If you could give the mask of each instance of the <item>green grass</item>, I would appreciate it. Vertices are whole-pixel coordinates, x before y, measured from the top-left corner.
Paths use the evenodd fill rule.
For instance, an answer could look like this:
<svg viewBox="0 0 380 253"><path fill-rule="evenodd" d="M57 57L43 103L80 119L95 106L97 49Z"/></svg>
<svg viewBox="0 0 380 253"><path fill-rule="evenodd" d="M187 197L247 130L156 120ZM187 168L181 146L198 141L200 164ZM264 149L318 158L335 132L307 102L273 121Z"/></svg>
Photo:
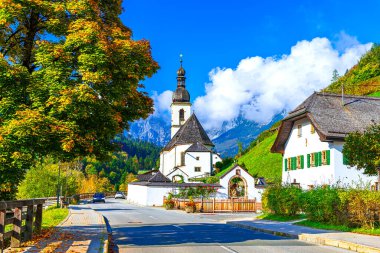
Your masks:
<svg viewBox="0 0 380 253"><path fill-rule="evenodd" d="M53 206L43 210L43 214L42 229L46 229L51 228L56 226L66 218L69 212L68 209L63 209ZM13 229L13 225L9 225L5 226L5 232L7 232ZM21 225L25 225L25 220L23 220Z"/></svg>
<svg viewBox="0 0 380 253"><path fill-rule="evenodd" d="M275 153L271 153L270 150L277 136L277 132L264 139L239 158L238 159L238 164L244 164L246 168L250 174L256 177L265 177L266 180L270 182L281 181L282 158L281 154ZM220 177L226 173L233 165L230 166L230 167L218 173L216 176Z"/></svg>
<svg viewBox="0 0 380 253"><path fill-rule="evenodd" d="M302 219L306 218L305 217L305 215L300 214L302 215L288 216L282 216L274 214L267 214L265 213L257 217L259 219L263 219L275 221L279 221L283 222L292 221Z"/></svg>
<svg viewBox="0 0 380 253"><path fill-rule="evenodd" d="M350 232L363 234L376 235L380 236L380 228L373 229L359 228L352 228L342 225L335 225L327 224L319 222L315 222L306 220L295 223L297 225L320 229L331 230L333 230L345 232Z"/></svg>
<svg viewBox="0 0 380 253"><path fill-rule="evenodd" d="M70 211L66 208L58 208L54 206L52 206L43 211L43 216L42 227L43 229L47 228L51 228L56 226L66 218L69 212Z"/></svg>
<svg viewBox="0 0 380 253"><path fill-rule="evenodd" d="M378 92L375 92L369 95L369 96L376 97L380 97L380 91L376 91Z"/></svg>

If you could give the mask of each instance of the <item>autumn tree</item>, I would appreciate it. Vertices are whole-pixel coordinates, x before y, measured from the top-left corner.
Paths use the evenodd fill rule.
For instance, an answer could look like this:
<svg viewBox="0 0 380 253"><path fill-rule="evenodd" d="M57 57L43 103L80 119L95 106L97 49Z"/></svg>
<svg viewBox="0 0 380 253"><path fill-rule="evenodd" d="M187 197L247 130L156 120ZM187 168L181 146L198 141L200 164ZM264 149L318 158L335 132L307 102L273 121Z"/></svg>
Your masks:
<svg viewBox="0 0 380 253"><path fill-rule="evenodd" d="M17 186L22 179L25 171L43 157L50 155L66 161L78 156L93 155L101 159L114 148L110 140L118 133L128 126L128 122L148 116L152 111L152 100L141 90L143 86L140 82L157 71L158 65L152 58L149 42L145 40L136 41L132 39L132 31L122 23L119 17L122 11L121 1L117 0L66 0L62 1L44 0L0 0L0 199L9 199L14 197Z"/></svg>
<svg viewBox="0 0 380 253"><path fill-rule="evenodd" d="M343 154L346 159L347 163L351 166L356 166L358 169L363 170L364 174L374 175L378 174L379 180L380 183L380 124L374 124L367 128L363 133L357 132L351 133L346 137L344 146L343 150Z"/></svg>

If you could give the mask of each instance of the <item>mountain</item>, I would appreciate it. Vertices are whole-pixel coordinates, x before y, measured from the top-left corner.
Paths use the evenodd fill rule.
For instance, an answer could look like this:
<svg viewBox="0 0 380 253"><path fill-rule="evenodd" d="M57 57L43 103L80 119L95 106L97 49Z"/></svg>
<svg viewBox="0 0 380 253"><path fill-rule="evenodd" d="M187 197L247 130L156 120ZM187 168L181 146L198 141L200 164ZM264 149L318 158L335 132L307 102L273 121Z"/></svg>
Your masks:
<svg viewBox="0 0 380 253"><path fill-rule="evenodd" d="M240 117L231 122L235 125L217 137L212 140L215 145L216 150L220 153L222 157L234 157L238 152L238 143L241 141L243 148L247 148L252 141L257 138L260 133L268 129L276 122L282 119L285 116L282 114L277 114L272 120L272 121L266 124L261 124L244 119L241 115Z"/></svg>
<svg viewBox="0 0 380 253"><path fill-rule="evenodd" d="M162 118L154 116L150 116L147 120L141 120L131 123L129 131L124 131L124 135L132 138L149 142L161 147L166 145L170 139L170 120L166 120Z"/></svg>

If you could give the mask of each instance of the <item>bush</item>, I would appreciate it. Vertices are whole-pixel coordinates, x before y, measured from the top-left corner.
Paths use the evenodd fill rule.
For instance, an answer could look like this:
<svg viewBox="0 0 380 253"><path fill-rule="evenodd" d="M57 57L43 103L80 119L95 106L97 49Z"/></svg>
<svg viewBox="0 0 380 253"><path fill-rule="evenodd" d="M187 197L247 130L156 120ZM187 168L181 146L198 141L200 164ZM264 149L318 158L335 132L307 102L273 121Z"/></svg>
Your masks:
<svg viewBox="0 0 380 253"><path fill-rule="evenodd" d="M264 211L273 213L278 215L287 216L293 216L297 214L301 209L300 198L301 200L302 191L300 188L290 185L284 185L276 184L268 187L263 193L262 200Z"/></svg>
<svg viewBox="0 0 380 253"><path fill-rule="evenodd" d="M305 191L302 195L301 200L302 208L305 213L309 221L326 222L334 224L339 224L342 211L341 210L341 205L338 191L336 188L328 187L319 187L313 190Z"/></svg>

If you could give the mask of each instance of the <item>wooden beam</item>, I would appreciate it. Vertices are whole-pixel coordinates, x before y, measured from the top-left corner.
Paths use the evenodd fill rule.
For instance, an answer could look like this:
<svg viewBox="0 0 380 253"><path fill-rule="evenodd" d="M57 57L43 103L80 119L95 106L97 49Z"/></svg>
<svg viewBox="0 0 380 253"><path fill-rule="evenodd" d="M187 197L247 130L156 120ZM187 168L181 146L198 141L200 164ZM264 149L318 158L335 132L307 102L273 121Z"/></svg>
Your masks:
<svg viewBox="0 0 380 253"><path fill-rule="evenodd" d="M16 248L21 247L21 234L22 216L22 206L20 207L16 207L14 211L13 234L12 232L11 241L11 246L12 248Z"/></svg>
<svg viewBox="0 0 380 253"><path fill-rule="evenodd" d="M24 240L27 241L32 239L33 229L33 205L28 205L27 208L26 216L25 221L25 227L24 236Z"/></svg>

